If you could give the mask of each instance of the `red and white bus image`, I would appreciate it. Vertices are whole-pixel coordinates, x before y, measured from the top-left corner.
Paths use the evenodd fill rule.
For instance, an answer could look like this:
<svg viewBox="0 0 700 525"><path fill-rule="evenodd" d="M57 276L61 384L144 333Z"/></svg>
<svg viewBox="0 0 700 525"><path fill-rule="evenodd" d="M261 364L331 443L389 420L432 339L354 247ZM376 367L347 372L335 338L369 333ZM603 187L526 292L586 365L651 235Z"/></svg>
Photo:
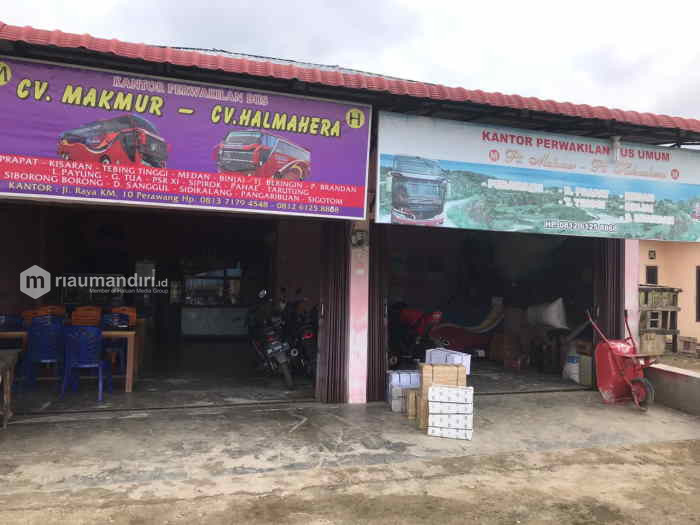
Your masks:
<svg viewBox="0 0 700 525"><path fill-rule="evenodd" d="M107 164L138 164L165 169L168 155L168 146L155 127L144 118L130 115L124 115L115 118L93 122L65 132L58 139L58 155L65 160L89 161Z"/></svg>
<svg viewBox="0 0 700 525"><path fill-rule="evenodd" d="M265 132L253 131L230 131L215 148L214 155L219 172L237 172L260 177L273 177L292 180L306 180L310 173L310 151L287 140Z"/></svg>
<svg viewBox="0 0 700 525"><path fill-rule="evenodd" d="M394 157L392 168L389 174L391 178L392 196L391 222L398 224L407 224L433 226L443 225L445 217L444 211L448 182L447 176L437 161L419 157L399 155Z"/></svg>

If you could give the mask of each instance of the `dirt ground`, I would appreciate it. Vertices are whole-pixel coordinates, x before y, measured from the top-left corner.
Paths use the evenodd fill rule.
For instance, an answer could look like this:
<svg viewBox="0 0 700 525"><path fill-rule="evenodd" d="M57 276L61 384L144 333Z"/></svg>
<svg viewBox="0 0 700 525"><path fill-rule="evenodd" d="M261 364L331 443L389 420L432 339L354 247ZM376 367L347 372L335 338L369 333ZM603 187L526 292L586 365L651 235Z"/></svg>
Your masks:
<svg viewBox="0 0 700 525"><path fill-rule="evenodd" d="M184 524L199 523L222 524L244 523L311 524L347 523L446 524L458 523L503 524L685 524L700 523L700 440L689 440L605 449L601 448L437 459L393 464L344 468L304 470L293 475L280 473L251 475L243 484L235 483L229 493L178 498L145 497L137 500L116 491L91 488L78 494L53 494L51 498L39 501L29 493L3 501L0 523L83 524ZM205 483L200 480L202 493L207 492Z"/></svg>
<svg viewBox="0 0 700 525"><path fill-rule="evenodd" d="M700 358L676 354L664 355L659 360L660 363L688 370L700 372Z"/></svg>

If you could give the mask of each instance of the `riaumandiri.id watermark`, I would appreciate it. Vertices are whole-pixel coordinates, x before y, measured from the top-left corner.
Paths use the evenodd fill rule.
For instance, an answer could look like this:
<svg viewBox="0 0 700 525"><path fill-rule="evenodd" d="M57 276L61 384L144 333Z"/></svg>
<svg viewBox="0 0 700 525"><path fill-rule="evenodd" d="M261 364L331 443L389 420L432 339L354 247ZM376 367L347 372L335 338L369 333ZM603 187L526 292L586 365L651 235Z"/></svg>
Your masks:
<svg viewBox="0 0 700 525"><path fill-rule="evenodd" d="M167 293L169 289L168 279L157 279L154 273L148 276L134 274L129 276L103 275L58 275L52 278L49 272L37 265L34 265L20 273L20 290L31 298L36 299L50 292L52 288L77 288L88 289L92 293Z"/></svg>

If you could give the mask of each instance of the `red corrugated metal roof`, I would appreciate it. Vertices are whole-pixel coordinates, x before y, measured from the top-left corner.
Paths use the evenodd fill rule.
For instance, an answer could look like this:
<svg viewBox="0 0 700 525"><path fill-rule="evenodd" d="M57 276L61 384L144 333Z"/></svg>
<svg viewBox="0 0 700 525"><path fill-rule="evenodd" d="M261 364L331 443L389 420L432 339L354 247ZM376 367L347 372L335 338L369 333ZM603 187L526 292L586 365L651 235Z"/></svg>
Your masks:
<svg viewBox="0 0 700 525"><path fill-rule="evenodd" d="M179 66L189 66L232 73L283 79L292 79L331 86L382 92L445 101L465 102L517 109L523 109L568 116L616 121L644 126L685 130L700 133L700 120L593 106L496 93L405 80L335 68L304 66L294 63L235 57L142 44L137 44L82 35L9 25L0 22L0 40L21 41L29 44L67 48L84 48L96 52L109 53L128 58L169 63Z"/></svg>

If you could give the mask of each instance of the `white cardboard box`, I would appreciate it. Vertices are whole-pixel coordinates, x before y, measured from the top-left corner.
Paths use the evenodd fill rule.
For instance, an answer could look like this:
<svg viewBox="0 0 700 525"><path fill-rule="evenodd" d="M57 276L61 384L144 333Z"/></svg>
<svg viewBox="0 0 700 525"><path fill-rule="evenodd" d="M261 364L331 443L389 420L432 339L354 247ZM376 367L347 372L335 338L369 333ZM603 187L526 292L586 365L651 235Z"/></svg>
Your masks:
<svg viewBox="0 0 700 525"><path fill-rule="evenodd" d="M405 390L407 389L399 386L390 386L389 402L391 406L391 410L394 412L406 412L406 407Z"/></svg>
<svg viewBox="0 0 700 525"><path fill-rule="evenodd" d="M439 428L441 427L428 427L428 435L433 436L446 438L468 440L472 440L473 430L467 429Z"/></svg>
<svg viewBox="0 0 700 525"><path fill-rule="evenodd" d="M450 364L461 365L466 368L466 374L470 376L470 370L471 356L472 355L457 351L443 348L436 348L434 349L426 350L425 362L429 364Z"/></svg>
<svg viewBox="0 0 700 525"><path fill-rule="evenodd" d="M390 403L392 412L396 412L401 413L406 412L406 400L405 396L400 398L392 399Z"/></svg>
<svg viewBox="0 0 700 525"><path fill-rule="evenodd" d="M400 386L391 386L390 389L390 399L392 400L405 397L405 388Z"/></svg>
<svg viewBox="0 0 700 525"><path fill-rule="evenodd" d="M474 391L473 387L461 387L437 385L432 385L428 391L428 401L444 402L451 403L473 403Z"/></svg>
<svg viewBox="0 0 700 525"><path fill-rule="evenodd" d="M429 414L473 414L473 403L461 403L439 402L430 401L428 404L428 410Z"/></svg>
<svg viewBox="0 0 700 525"><path fill-rule="evenodd" d="M459 429L473 429L473 414L429 414L428 419L428 427L435 427Z"/></svg>
<svg viewBox="0 0 700 525"><path fill-rule="evenodd" d="M409 388L420 388L420 372L417 370L394 370L392 371L387 371L387 389L386 398L389 403L392 399L392 387Z"/></svg>
<svg viewBox="0 0 700 525"><path fill-rule="evenodd" d="M420 387L420 370L393 370L387 372L388 377L387 384L391 386L400 386L406 388L416 388Z"/></svg>

